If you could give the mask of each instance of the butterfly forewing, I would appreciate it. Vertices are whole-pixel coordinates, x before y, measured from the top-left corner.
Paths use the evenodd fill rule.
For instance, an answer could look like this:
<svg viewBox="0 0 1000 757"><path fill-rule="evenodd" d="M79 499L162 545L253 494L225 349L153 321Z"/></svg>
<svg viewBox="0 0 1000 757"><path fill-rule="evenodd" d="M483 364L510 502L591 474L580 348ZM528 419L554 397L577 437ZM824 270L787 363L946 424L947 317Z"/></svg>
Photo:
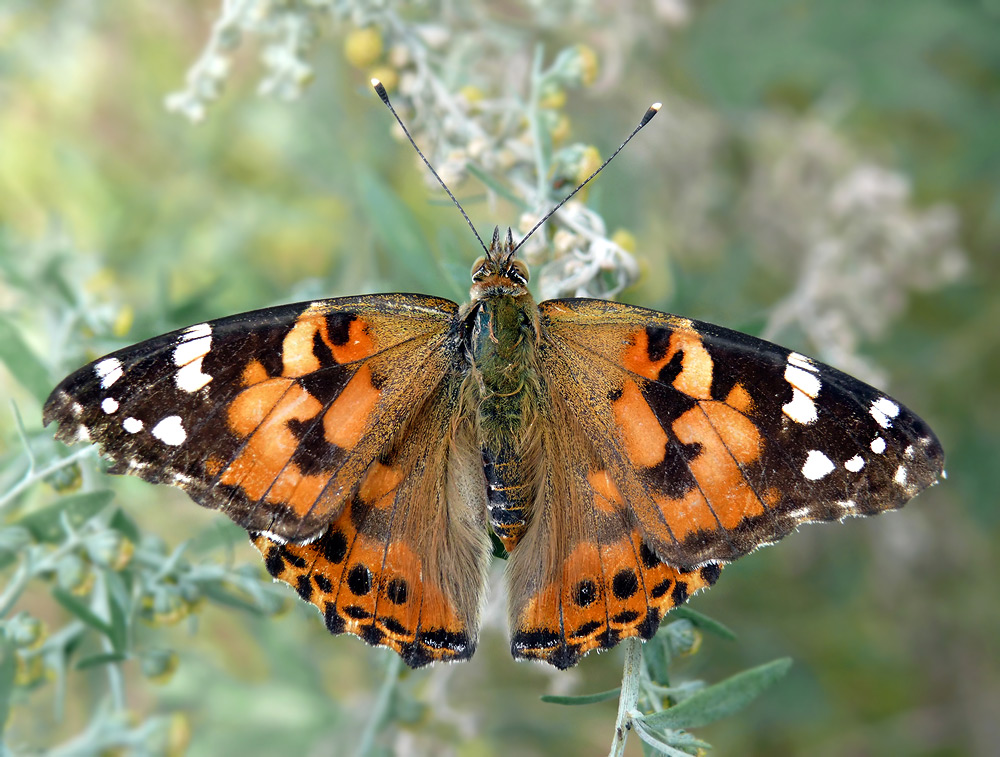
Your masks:
<svg viewBox="0 0 1000 757"><path fill-rule="evenodd" d="M413 412L412 395L436 384L452 366L452 352L445 348L458 306L448 301L415 295L383 295L346 298L278 307L191 326L108 355L71 375L55 389L44 407L44 422L58 422L57 438L69 442L87 440L97 443L103 455L113 462L112 472L136 474L149 481L178 485L204 506L221 510L247 530L266 531L279 538L303 541L320 535L366 469Z"/></svg>
<svg viewBox="0 0 1000 757"><path fill-rule="evenodd" d="M543 367L590 437L599 440L599 452L658 556L681 568L734 559L785 535L799 523L870 514L899 507L939 477L943 463L942 448L926 424L895 400L832 368L778 346L733 331L640 308L594 300L559 300L542 303Z"/></svg>

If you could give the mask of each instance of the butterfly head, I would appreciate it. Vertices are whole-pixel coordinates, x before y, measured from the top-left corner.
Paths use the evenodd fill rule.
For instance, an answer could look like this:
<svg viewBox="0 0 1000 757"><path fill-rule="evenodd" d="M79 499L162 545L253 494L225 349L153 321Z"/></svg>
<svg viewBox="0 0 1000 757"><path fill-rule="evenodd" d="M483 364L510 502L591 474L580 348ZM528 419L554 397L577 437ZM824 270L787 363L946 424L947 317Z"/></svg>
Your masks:
<svg viewBox="0 0 1000 757"><path fill-rule="evenodd" d="M472 267L472 274L473 283L470 296L475 300L490 296L508 296L517 297L528 293L529 272L526 263L515 258L516 248L513 242L511 231L508 227L506 237L501 237L499 227L495 227L492 241L484 256L479 258Z"/></svg>

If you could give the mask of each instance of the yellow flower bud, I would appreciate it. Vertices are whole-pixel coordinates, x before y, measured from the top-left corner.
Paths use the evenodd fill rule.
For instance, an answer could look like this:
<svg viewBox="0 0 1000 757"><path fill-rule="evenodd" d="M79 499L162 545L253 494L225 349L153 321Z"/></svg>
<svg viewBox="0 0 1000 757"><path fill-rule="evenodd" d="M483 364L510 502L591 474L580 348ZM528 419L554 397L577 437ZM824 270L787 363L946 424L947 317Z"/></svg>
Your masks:
<svg viewBox="0 0 1000 757"><path fill-rule="evenodd" d="M635 254L637 247L637 241L635 236L629 231L620 227L611 235L611 241L618 245L627 252Z"/></svg>
<svg viewBox="0 0 1000 757"><path fill-rule="evenodd" d="M383 43L381 35L378 30L373 27L368 27L361 29L357 29L348 34L344 44L344 51L345 57L350 64L358 68L366 68L371 66L381 58L383 50Z"/></svg>
<svg viewBox="0 0 1000 757"><path fill-rule="evenodd" d="M575 179L578 184L583 182L595 172L601 165L601 157L599 152L595 146L586 146L583 151L578 164Z"/></svg>
<svg viewBox="0 0 1000 757"><path fill-rule="evenodd" d="M569 118L564 114L559 114L550 127L550 133L552 141L557 144L566 140L571 135L571 126Z"/></svg>
<svg viewBox="0 0 1000 757"><path fill-rule="evenodd" d="M567 99L566 92L560 88L554 88L543 93L539 100L539 106L543 108L556 109L563 107Z"/></svg>
<svg viewBox="0 0 1000 757"><path fill-rule="evenodd" d="M459 89L459 93L468 103L473 104L484 99L485 95L482 90L474 85L465 85Z"/></svg>
<svg viewBox="0 0 1000 757"><path fill-rule="evenodd" d="M132 306L125 304L118 312L112 325L112 331L115 336L121 337L128 333L133 322L134 316L134 312Z"/></svg>
<svg viewBox="0 0 1000 757"><path fill-rule="evenodd" d="M583 44L579 44L576 48L579 57L581 73L581 81L584 86L591 86L596 80L599 70L599 66L596 52L590 46Z"/></svg>

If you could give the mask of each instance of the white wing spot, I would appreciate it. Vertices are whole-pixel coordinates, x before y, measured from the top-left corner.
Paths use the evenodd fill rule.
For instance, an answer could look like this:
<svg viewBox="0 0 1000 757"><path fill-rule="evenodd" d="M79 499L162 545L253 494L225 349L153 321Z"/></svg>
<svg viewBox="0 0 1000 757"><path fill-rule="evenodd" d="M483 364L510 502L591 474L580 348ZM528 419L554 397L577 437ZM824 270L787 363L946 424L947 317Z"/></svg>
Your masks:
<svg viewBox="0 0 1000 757"><path fill-rule="evenodd" d="M870 408L870 413L876 422L883 428L890 428L893 419L899 414L899 406L886 397L881 397L872 401Z"/></svg>
<svg viewBox="0 0 1000 757"><path fill-rule="evenodd" d="M871 442L870 447L872 451L877 454L883 454L886 448L886 442L882 437L878 436Z"/></svg>
<svg viewBox="0 0 1000 757"><path fill-rule="evenodd" d="M211 381L212 377L202 371L202 363L204 356L208 354L211 349L211 328L207 322L190 327L184 331L174 349L173 358L174 364L180 368L175 377L176 386L185 392L192 393L197 392Z"/></svg>
<svg viewBox="0 0 1000 757"><path fill-rule="evenodd" d="M119 403L114 398L108 397L102 401L101 406L102 409L105 414L113 414L119 409Z"/></svg>
<svg viewBox="0 0 1000 757"><path fill-rule="evenodd" d="M783 413L793 421L800 424L808 425L816 421L817 415L815 404L809 396L798 388L793 388L793 397L791 401L782 406Z"/></svg>
<svg viewBox="0 0 1000 757"><path fill-rule="evenodd" d="M210 336L212 332L211 327L208 323L201 323L189 327L185 329L181 336L181 340L191 340Z"/></svg>
<svg viewBox="0 0 1000 757"><path fill-rule="evenodd" d="M153 427L151 432L154 436L165 444L172 446L179 446L186 440L187 436L182 424L180 416L174 415L168 416L163 419Z"/></svg>
<svg viewBox="0 0 1000 757"><path fill-rule="evenodd" d="M913 458L915 451L914 445L908 445L904 450L904 456L908 459Z"/></svg>
<svg viewBox="0 0 1000 757"><path fill-rule="evenodd" d="M811 398L816 398L820 392L821 386L820 379L814 374L794 365L788 364L784 373L784 378L792 387L800 390Z"/></svg>
<svg viewBox="0 0 1000 757"><path fill-rule="evenodd" d="M900 465L897 469L894 476L894 480L897 484L901 486L905 486L907 479L907 471L904 465Z"/></svg>
<svg viewBox="0 0 1000 757"><path fill-rule="evenodd" d="M818 368L811 359L797 352L790 352L787 358L788 363L795 366L814 373L818 372Z"/></svg>
<svg viewBox="0 0 1000 757"><path fill-rule="evenodd" d="M852 500L837 501L836 504L839 508L847 513L854 511L856 507L856 503Z"/></svg>
<svg viewBox="0 0 1000 757"><path fill-rule="evenodd" d="M864 460L859 455L855 455L844 463L844 467L851 472L858 472L864 467Z"/></svg>
<svg viewBox="0 0 1000 757"><path fill-rule="evenodd" d="M178 388L186 392L191 393L197 392L205 386L212 380L212 376L207 374L202 371L202 366L203 356L183 366L175 375L175 382Z"/></svg>
<svg viewBox="0 0 1000 757"><path fill-rule="evenodd" d="M824 477L834 470L835 466L829 458L821 452L814 450L810 450L802 469L803 476L810 480L818 480Z"/></svg>
<svg viewBox="0 0 1000 757"><path fill-rule="evenodd" d="M787 517L788 517L796 521L802 521L807 519L810 515L810 508L800 508L795 510L794 510L787 513Z"/></svg>
<svg viewBox="0 0 1000 757"><path fill-rule="evenodd" d="M131 416L124 419L122 425L125 431L131 434L137 433L143 429L144 425L142 421Z"/></svg>
<svg viewBox="0 0 1000 757"><path fill-rule="evenodd" d="M102 388L107 389L123 376L123 372L122 363L117 358L111 357L98 362L95 366L95 372L99 379Z"/></svg>
<svg viewBox="0 0 1000 757"><path fill-rule="evenodd" d="M91 438L88 429L84 425L80 425L77 429L76 437L75 442L90 442Z"/></svg>

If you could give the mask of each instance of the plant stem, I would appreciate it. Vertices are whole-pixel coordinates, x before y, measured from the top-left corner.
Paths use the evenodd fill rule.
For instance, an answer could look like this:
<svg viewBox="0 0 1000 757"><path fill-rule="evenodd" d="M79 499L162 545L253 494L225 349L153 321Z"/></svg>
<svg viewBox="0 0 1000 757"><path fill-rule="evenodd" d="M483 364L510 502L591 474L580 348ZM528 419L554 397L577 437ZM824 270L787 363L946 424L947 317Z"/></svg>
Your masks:
<svg viewBox="0 0 1000 757"><path fill-rule="evenodd" d="M622 644L625 654L622 683L614 736L609 757L623 757L628 733L631 728L632 718L638 700L642 653L642 641L634 637L625 640Z"/></svg>
<svg viewBox="0 0 1000 757"><path fill-rule="evenodd" d="M371 709L371 713L355 753L357 757L366 757L371 751L375 737L381 725L386 713L402 667L402 658L395 654L391 654L387 666L384 680Z"/></svg>

